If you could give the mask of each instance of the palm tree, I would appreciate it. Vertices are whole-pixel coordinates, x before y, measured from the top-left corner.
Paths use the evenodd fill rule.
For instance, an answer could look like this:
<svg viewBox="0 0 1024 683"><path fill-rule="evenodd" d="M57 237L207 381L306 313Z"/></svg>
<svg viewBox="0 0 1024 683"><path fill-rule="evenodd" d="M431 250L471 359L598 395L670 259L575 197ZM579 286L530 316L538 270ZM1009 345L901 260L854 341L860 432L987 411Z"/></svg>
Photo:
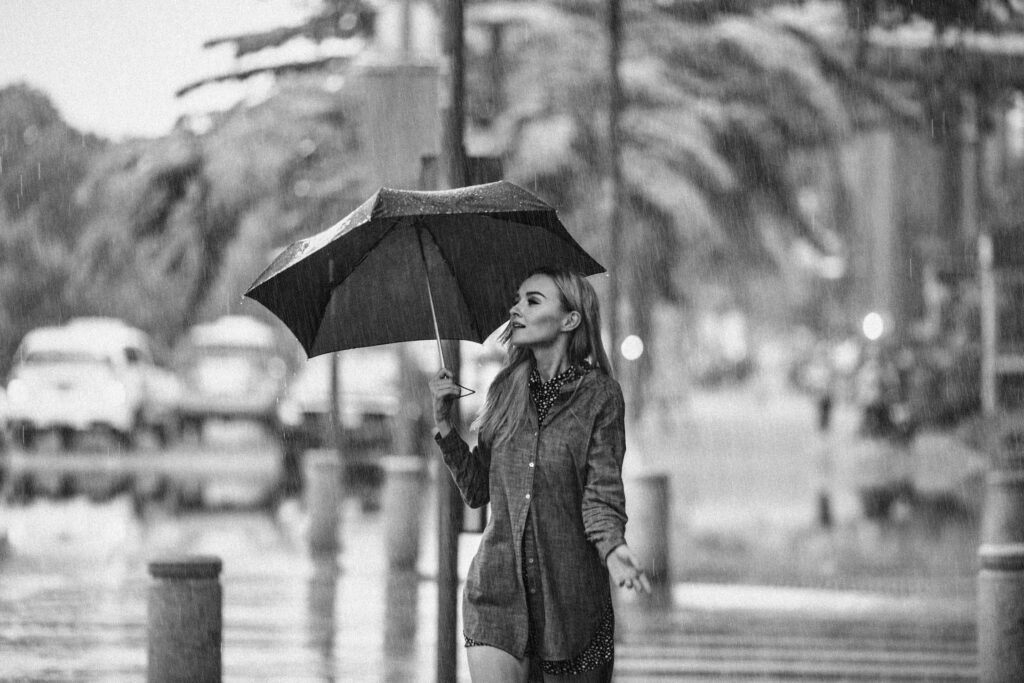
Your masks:
<svg viewBox="0 0 1024 683"><path fill-rule="evenodd" d="M736 13L721 10L726 3L703 3L705 12L694 12L690 2L625 7L623 55L620 67L624 99L620 128L623 187L623 254L613 257L626 266L623 276L636 334L649 339L652 309L658 300L681 305L700 297L709 281L720 283L737 298L791 263L789 246L800 241L824 253L841 252L849 213L840 173L839 150L858 126L885 116L914 121L915 107L856 72L850 59L789 19L794 9ZM503 6L509 26L503 39L508 107L493 121L508 157L508 176L545 194L575 225L590 228L585 245L606 257L602 226L606 224L607 86L604 28L593 3L568 1L554 4L508 3ZM821 158L827 176L817 179L829 199L829 220L812 223L799 204L801 187L792 162L799 155ZM484 54L469 62L478 72L487 66ZM635 380L642 383L650 369L649 359ZM642 409L642 392L634 392L637 411Z"/></svg>

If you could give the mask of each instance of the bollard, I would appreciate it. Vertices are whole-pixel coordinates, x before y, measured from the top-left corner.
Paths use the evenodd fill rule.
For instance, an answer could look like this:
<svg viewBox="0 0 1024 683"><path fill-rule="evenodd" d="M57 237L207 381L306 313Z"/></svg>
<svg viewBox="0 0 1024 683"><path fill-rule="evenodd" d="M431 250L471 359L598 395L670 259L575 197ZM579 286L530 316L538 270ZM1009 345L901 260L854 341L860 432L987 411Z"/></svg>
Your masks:
<svg viewBox="0 0 1024 683"><path fill-rule="evenodd" d="M308 450L303 456L305 481L303 487L308 522L307 541L312 554L330 554L338 552L341 548L339 532L342 497L342 478L341 463L336 451L329 449Z"/></svg>
<svg viewBox="0 0 1024 683"><path fill-rule="evenodd" d="M670 585L671 579L669 570L668 527L670 510L669 497L669 479L667 474L651 472L632 476L625 479L626 505L628 521L626 535L627 544L638 556L654 588L665 589Z"/></svg>
<svg viewBox="0 0 1024 683"><path fill-rule="evenodd" d="M981 543L978 553L981 566L978 577L978 642L979 680L983 683L999 683L1024 680L1024 469L1014 469L990 472L987 478L986 497L981 530Z"/></svg>
<svg viewBox="0 0 1024 683"><path fill-rule="evenodd" d="M149 590L147 607L148 621L147 682L154 683L217 682L221 680L222 614L222 592L218 578L223 564L218 557L195 556L149 562L149 572L154 581Z"/></svg>
<svg viewBox="0 0 1024 683"><path fill-rule="evenodd" d="M420 538L426 470L424 458L417 456L388 456L383 459L385 478L383 497L383 512L386 556L391 569L411 569L416 567L419 557Z"/></svg>

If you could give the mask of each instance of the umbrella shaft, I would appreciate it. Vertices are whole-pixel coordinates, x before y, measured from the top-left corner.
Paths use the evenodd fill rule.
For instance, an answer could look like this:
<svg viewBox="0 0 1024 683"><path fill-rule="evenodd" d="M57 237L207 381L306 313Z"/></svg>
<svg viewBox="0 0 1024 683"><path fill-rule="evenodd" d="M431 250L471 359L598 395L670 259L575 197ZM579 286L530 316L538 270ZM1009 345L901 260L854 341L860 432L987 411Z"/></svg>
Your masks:
<svg viewBox="0 0 1024 683"><path fill-rule="evenodd" d="M428 296L434 328L440 364L442 368L446 367L441 341L435 306L433 299L428 267L425 254L422 237L422 228L416 224L416 231L421 257L424 267Z"/></svg>

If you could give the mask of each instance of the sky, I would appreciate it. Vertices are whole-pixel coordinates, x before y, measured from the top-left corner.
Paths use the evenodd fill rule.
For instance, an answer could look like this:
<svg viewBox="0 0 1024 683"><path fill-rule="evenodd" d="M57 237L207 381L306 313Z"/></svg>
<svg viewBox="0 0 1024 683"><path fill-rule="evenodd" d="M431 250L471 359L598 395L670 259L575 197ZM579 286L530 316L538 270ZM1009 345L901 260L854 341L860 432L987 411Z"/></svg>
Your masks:
<svg viewBox="0 0 1024 683"><path fill-rule="evenodd" d="M71 126L117 140L132 137L150 137L166 134L181 115L226 108L261 85L257 83L215 85L179 99L174 94L177 89L196 80L231 70L234 60L230 46L204 50L203 43L211 38L297 23L307 14L313 0L0 0L0 87L23 81L45 92Z"/></svg>

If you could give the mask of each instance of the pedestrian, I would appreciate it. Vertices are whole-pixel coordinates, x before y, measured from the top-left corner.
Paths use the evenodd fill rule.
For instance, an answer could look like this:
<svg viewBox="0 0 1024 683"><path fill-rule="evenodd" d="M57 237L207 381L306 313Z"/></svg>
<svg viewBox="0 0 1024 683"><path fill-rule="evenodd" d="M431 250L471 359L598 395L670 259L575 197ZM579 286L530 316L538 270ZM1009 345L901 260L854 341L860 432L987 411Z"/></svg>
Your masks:
<svg viewBox="0 0 1024 683"><path fill-rule="evenodd" d="M600 334L600 316L596 292L583 276L563 269L543 268L535 271L519 286L502 339L509 352L472 427L478 432L477 445L470 449L451 421L451 406L459 391L449 371L442 368L430 382L438 443L445 462L469 507L491 504L491 515L466 580L463 603L464 634L471 677L476 682L569 681L610 682L614 659L614 620L610 583L639 592L650 592L649 580L624 539L626 517L621 468L625 450L624 405L621 388L612 377Z"/></svg>

